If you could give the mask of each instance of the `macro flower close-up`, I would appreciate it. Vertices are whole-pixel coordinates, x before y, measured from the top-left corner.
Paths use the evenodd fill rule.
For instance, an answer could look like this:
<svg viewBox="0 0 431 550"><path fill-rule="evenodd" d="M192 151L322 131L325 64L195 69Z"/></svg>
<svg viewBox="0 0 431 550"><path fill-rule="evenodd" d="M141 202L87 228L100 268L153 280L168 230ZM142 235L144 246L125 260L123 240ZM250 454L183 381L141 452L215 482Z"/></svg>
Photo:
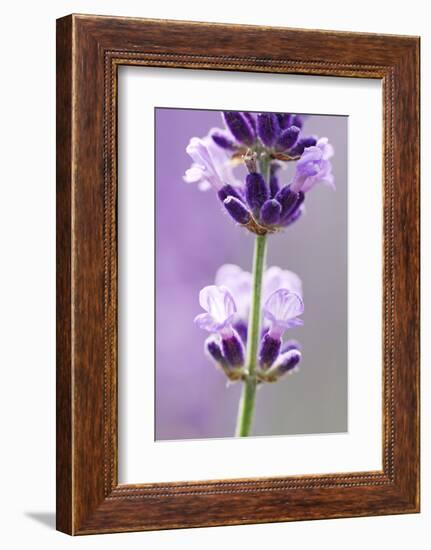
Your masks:
<svg viewBox="0 0 431 550"><path fill-rule="evenodd" d="M157 110L156 188L158 257L156 268L157 309L156 364L156 438L163 439L341 432L347 428L347 372L345 368L347 352L346 201L347 117L284 112L175 110L161 108Z"/></svg>

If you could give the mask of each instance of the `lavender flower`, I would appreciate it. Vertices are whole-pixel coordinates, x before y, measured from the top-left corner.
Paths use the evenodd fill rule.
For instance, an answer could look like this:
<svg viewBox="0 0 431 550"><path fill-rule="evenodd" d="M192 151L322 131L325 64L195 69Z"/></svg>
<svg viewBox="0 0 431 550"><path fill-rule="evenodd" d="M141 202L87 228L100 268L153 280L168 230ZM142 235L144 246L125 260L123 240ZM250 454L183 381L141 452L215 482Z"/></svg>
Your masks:
<svg viewBox="0 0 431 550"><path fill-rule="evenodd" d="M301 352L297 349L292 349L280 355L272 370L272 374L270 371L269 376L274 375L277 379L284 375L284 374L291 373L295 370L299 363L301 359Z"/></svg>
<svg viewBox="0 0 431 550"><path fill-rule="evenodd" d="M256 138L255 131L248 116L245 116L244 113L231 111L231 112L223 112L223 118L226 125L235 139L242 144L249 145L249 146L253 144Z"/></svg>
<svg viewBox="0 0 431 550"><path fill-rule="evenodd" d="M225 150L217 146L209 136L201 139L196 137L192 138L187 146L186 151L191 157L193 161L192 166L186 172L183 178L187 183L197 183L200 190L206 190L212 187L218 191L227 183L233 186L240 185L234 176L229 161L229 157Z"/></svg>
<svg viewBox="0 0 431 550"><path fill-rule="evenodd" d="M296 126L291 126L286 129L282 131L277 140L276 149L280 151L285 151L291 149L296 143L298 139L300 133L300 129Z"/></svg>
<svg viewBox="0 0 431 550"><path fill-rule="evenodd" d="M206 312L195 316L195 323L201 328L210 332L218 333L223 336L229 337L233 334L232 324L232 320L237 310L234 299L228 289L223 286L205 286L200 292L199 297L199 302L201 306Z"/></svg>
<svg viewBox="0 0 431 550"><path fill-rule="evenodd" d="M280 134L280 127L278 119L275 113L263 113L257 116L257 132L260 140L264 145L268 147L272 147L276 141Z"/></svg>
<svg viewBox="0 0 431 550"><path fill-rule="evenodd" d="M228 196L223 202L224 205L227 211L234 220L241 225L245 225L250 222L251 218L251 214L250 213L242 201L232 196Z"/></svg>
<svg viewBox="0 0 431 550"><path fill-rule="evenodd" d="M266 225L275 225L279 222L281 215L282 208L280 203L274 199L270 199L265 201L262 206L260 212L259 219Z"/></svg>
<svg viewBox="0 0 431 550"><path fill-rule="evenodd" d="M258 173L249 173L246 178L245 194L248 205L253 212L258 212L268 198L269 196L268 189L264 179L262 175Z"/></svg>
<svg viewBox="0 0 431 550"><path fill-rule="evenodd" d="M225 287L235 299L236 310L235 321L241 320L247 322L250 308L252 288L252 277L251 273L243 270L238 266L233 264L225 264L218 269L215 278L215 285L219 287ZM277 266L272 266L267 269L263 275L262 292L262 297L263 303L276 291L280 289L285 289L302 296L302 285L301 280L298 275L293 272L288 270L284 270Z"/></svg>
<svg viewBox="0 0 431 550"><path fill-rule="evenodd" d="M303 153L296 166L296 171L294 179L290 187L291 191L297 192L299 191L306 192L313 188L317 183L323 183L333 188L335 188L330 159L333 154L333 148L328 142L328 138L322 138L317 141L316 146L306 148Z"/></svg>
<svg viewBox="0 0 431 550"><path fill-rule="evenodd" d="M270 324L270 329L268 333L272 338L280 338L286 329L302 325L303 321L298 317L303 314L304 308L303 301L299 294L285 289L279 289L271 294L264 304L263 311L264 317Z"/></svg>

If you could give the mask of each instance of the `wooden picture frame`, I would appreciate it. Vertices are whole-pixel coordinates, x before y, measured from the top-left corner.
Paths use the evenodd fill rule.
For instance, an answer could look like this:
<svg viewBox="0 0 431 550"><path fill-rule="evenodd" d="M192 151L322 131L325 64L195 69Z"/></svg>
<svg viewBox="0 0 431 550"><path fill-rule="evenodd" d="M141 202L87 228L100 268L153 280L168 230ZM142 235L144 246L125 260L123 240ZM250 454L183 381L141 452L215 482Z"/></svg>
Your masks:
<svg viewBox="0 0 431 550"><path fill-rule="evenodd" d="M419 38L415 37L216 24L74 15L57 20L57 529L69 534L82 534L406 513L419 512ZM117 260L116 221L117 175L117 69L119 65L225 70L380 79L383 85L384 170L383 335L383 469L379 471L285 477L135 485L119 485L117 474Z"/></svg>

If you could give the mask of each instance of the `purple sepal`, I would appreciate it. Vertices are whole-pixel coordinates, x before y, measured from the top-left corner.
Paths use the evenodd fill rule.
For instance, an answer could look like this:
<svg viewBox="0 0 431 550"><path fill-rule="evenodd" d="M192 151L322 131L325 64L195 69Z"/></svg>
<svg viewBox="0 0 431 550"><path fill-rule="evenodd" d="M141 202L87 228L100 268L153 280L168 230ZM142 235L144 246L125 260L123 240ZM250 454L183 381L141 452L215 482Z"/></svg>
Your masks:
<svg viewBox="0 0 431 550"><path fill-rule="evenodd" d="M304 115L291 115L291 119L290 121L291 125L295 125L296 126L300 129L302 129L306 116Z"/></svg>
<svg viewBox="0 0 431 550"><path fill-rule="evenodd" d="M304 151L305 148L311 147L316 145L317 141L316 137L310 136L308 137L300 138L296 144L289 152L292 156L301 156Z"/></svg>
<svg viewBox="0 0 431 550"><path fill-rule="evenodd" d="M262 206L260 210L260 219L264 224L269 225L274 225L279 222L282 208L280 204L277 200L273 199L268 199Z"/></svg>
<svg viewBox="0 0 431 550"><path fill-rule="evenodd" d="M218 192L218 196L221 201L224 202L224 200L230 196L237 198L237 199L242 201L242 198L240 194L236 188L229 184L225 184Z"/></svg>
<svg viewBox="0 0 431 550"><path fill-rule="evenodd" d="M288 351L295 350L301 351L301 347L300 343L296 340L292 339L288 340L282 344L281 349L281 353L284 353Z"/></svg>
<svg viewBox="0 0 431 550"><path fill-rule="evenodd" d="M236 331L239 335L244 344L246 344L247 343L248 327L246 322L242 320L238 320L233 326Z"/></svg>
<svg viewBox="0 0 431 550"><path fill-rule="evenodd" d="M270 194L271 198L275 198L275 197L280 189L279 179L278 178L275 173L272 173L270 177Z"/></svg>
<svg viewBox="0 0 431 550"><path fill-rule="evenodd" d="M268 190L264 179L262 175L258 173L249 173L246 178L245 194L247 203L252 211L258 212L264 203L268 198Z"/></svg>
<svg viewBox="0 0 431 550"><path fill-rule="evenodd" d="M253 128L247 118L241 113L232 111L233 112L224 112L223 115L224 121L227 127L238 142L243 143L250 146L254 143L255 139L255 133Z"/></svg>
<svg viewBox="0 0 431 550"><path fill-rule="evenodd" d="M277 362L276 369L278 375L281 376L293 370L297 366L301 359L301 352L296 349L285 352L280 356Z"/></svg>
<svg viewBox="0 0 431 550"><path fill-rule="evenodd" d="M223 356L222 351L220 346L211 335L205 342L205 349L207 353L216 363L224 365L226 362Z"/></svg>
<svg viewBox="0 0 431 550"><path fill-rule="evenodd" d="M286 208L282 212L281 217L282 221L285 221L293 216L299 209L305 198L305 194L301 191L297 193L292 192L294 196L295 200L288 206L286 200Z"/></svg>
<svg viewBox="0 0 431 550"><path fill-rule="evenodd" d="M282 221L281 226L282 224L284 228L289 226L295 222L301 217L303 213L303 209L302 208L298 208L295 212L286 219Z"/></svg>
<svg viewBox="0 0 431 550"><path fill-rule="evenodd" d="M244 362L244 346L238 334L234 330L232 335L228 337L222 338L222 347L223 355L227 362L233 367L239 367L243 366Z"/></svg>
<svg viewBox="0 0 431 550"><path fill-rule="evenodd" d="M263 113L257 116L257 132L260 139L263 144L268 147L272 147L277 139L280 133L280 128L277 116L273 113Z"/></svg>
<svg viewBox="0 0 431 550"><path fill-rule="evenodd" d="M267 369L272 365L279 355L280 350L281 346L281 338L274 338L267 333L263 338L259 354L259 363L262 368Z"/></svg>
<svg viewBox="0 0 431 550"><path fill-rule="evenodd" d="M280 135L277 141L276 145L276 149L280 151L285 151L293 147L297 141L300 133L300 129L296 126L291 126L283 131Z"/></svg>
<svg viewBox="0 0 431 550"><path fill-rule="evenodd" d="M238 223L242 225L246 224L250 221L251 217L250 213L242 201L233 196L229 196L222 202L227 211L234 220Z"/></svg>
<svg viewBox="0 0 431 550"><path fill-rule="evenodd" d="M284 219L294 206L297 200L297 193L291 191L290 186L285 186L278 192L275 198L281 205L282 210L281 211L281 219Z"/></svg>
<svg viewBox="0 0 431 550"><path fill-rule="evenodd" d="M216 144L220 147L227 150L234 150L235 146L232 140L231 140L225 135L221 132L215 132L211 134L211 137Z"/></svg>
<svg viewBox="0 0 431 550"><path fill-rule="evenodd" d="M285 113L278 113L277 116L280 127L283 130L291 126L292 125L292 121L293 115Z"/></svg>

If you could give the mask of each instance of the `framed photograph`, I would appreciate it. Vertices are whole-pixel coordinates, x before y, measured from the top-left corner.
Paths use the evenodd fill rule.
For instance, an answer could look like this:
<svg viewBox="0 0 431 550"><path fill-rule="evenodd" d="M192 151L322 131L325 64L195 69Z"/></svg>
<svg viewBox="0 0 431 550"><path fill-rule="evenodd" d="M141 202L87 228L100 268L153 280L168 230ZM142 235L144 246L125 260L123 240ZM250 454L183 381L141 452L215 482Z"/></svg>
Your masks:
<svg viewBox="0 0 431 550"><path fill-rule="evenodd" d="M57 529L71 535L419 512L419 37L77 15L57 20Z"/></svg>

